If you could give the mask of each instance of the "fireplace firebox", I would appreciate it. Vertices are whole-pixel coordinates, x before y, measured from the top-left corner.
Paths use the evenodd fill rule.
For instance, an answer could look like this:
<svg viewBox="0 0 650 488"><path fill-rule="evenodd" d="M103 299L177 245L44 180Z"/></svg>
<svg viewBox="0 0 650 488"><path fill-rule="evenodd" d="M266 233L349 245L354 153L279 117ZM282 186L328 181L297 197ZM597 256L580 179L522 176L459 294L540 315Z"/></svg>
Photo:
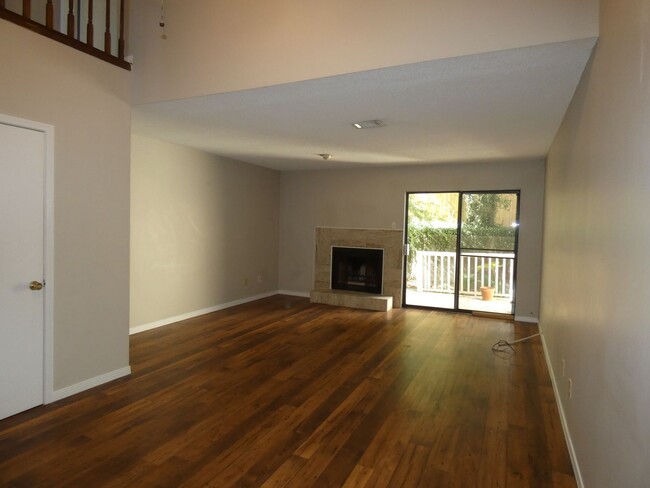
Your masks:
<svg viewBox="0 0 650 488"><path fill-rule="evenodd" d="M332 247L331 276L331 289L354 291L376 294L382 294L383 256L383 249L339 247Z"/></svg>

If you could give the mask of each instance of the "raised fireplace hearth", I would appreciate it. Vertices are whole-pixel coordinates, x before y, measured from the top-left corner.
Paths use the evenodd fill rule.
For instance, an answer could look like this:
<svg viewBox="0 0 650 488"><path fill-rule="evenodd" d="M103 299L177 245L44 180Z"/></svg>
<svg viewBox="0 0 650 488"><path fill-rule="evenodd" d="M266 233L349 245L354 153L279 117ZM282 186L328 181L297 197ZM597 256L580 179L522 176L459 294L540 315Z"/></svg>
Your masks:
<svg viewBox="0 0 650 488"><path fill-rule="evenodd" d="M356 229L317 227L315 231L315 254L314 287L310 295L312 302L382 311L402 307L403 234L402 230L378 229ZM350 276L342 281L347 281L348 289L337 289L339 278L334 276L333 262L334 248L340 248L382 251L384 263L380 266L366 263L364 268L355 261L355 256L346 258L352 263ZM366 282L374 283L372 292L367 290ZM381 268L381 278L377 278L376 268ZM363 290L355 287L363 286ZM355 266L359 271L354 271Z"/></svg>

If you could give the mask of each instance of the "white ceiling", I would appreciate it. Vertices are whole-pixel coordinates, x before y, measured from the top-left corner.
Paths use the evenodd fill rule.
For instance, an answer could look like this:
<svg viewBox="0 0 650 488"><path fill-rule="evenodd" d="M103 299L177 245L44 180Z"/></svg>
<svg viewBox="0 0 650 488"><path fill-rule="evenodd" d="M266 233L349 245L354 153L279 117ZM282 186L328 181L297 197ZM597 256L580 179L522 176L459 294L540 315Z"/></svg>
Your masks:
<svg viewBox="0 0 650 488"><path fill-rule="evenodd" d="M579 40L413 64L249 90L138 106L133 111L133 133L184 145L273 169L287 170L358 166L543 158L547 153L595 44L595 38ZM352 127L351 122L378 118L387 125L382 128L359 130ZM332 153L334 158L324 162L318 153Z"/></svg>

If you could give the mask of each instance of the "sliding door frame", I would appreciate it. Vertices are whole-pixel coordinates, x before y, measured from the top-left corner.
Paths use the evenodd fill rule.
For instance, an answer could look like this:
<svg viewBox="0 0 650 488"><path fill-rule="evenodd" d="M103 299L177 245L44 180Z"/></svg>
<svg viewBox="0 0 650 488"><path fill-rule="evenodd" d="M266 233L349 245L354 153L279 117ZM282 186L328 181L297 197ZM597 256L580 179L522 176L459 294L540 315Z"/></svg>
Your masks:
<svg viewBox="0 0 650 488"><path fill-rule="evenodd" d="M511 315L515 313L517 285L517 275L519 252L519 236L520 220L521 190L514 190L483 190L427 191L412 191L406 192L405 197L404 240L405 247L409 252L403 255L403 278L402 301L404 307L424 308L429 309L460 313L472 313L472 310L460 308L460 264L461 255L463 250L461 246L462 238L463 196L469 194L513 194L517 196L516 203L516 226L514 238L514 243L513 282L511 309L510 313L503 313L502 315ZM420 194L453 194L458 193L457 215L456 256L456 264L454 272L454 308L434 307L422 305L411 305L406 302L408 266L408 255L411 251L409 239L409 199L411 195Z"/></svg>

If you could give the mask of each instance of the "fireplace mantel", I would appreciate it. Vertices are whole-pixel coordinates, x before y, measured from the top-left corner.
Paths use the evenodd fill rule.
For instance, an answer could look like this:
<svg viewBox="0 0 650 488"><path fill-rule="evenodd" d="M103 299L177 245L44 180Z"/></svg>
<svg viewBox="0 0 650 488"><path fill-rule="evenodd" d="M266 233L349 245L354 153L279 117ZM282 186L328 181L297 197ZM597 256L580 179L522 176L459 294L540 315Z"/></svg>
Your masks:
<svg viewBox="0 0 650 488"><path fill-rule="evenodd" d="M371 301L372 295L350 292L339 292L333 293L331 289L331 251L333 246L384 249L383 289L383 296L376 296L377 301L388 297L392 298L392 306L400 309L402 301L403 255L403 234L402 230L378 229L362 229L318 227L315 230L315 255L314 288L311 301L321 303L334 303L352 307ZM371 308L376 310L381 309L359 305L358 308Z"/></svg>

